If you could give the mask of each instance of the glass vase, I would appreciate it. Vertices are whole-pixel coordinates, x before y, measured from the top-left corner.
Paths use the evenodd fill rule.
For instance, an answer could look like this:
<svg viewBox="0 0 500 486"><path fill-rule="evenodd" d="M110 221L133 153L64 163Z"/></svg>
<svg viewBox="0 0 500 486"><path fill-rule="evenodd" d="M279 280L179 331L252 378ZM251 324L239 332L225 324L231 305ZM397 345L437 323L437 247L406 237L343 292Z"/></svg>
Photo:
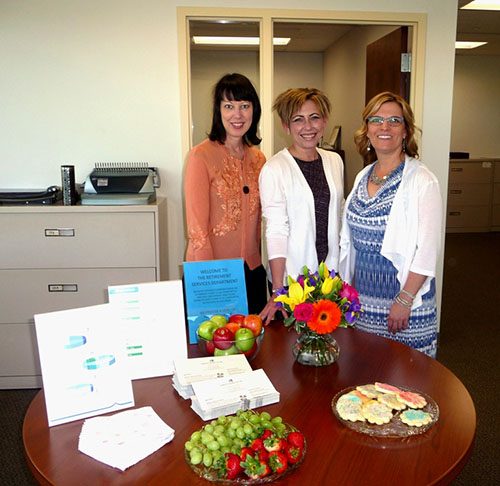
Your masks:
<svg viewBox="0 0 500 486"><path fill-rule="evenodd" d="M304 333L299 336L293 347L293 354L297 362L304 365L313 366L326 366L335 362L338 358L340 354L340 348L337 342L331 334L316 334Z"/></svg>

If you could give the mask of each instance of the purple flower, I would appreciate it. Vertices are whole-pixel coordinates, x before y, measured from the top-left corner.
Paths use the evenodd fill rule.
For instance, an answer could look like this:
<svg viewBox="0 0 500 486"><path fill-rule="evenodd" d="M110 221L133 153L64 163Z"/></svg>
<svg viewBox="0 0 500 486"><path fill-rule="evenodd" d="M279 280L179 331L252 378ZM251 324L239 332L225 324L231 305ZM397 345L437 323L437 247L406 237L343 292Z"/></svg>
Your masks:
<svg viewBox="0 0 500 486"><path fill-rule="evenodd" d="M346 303L344 309L346 309L345 312L345 320L350 324L354 323L359 315L359 313L361 310L361 305L358 299L357 299L350 303Z"/></svg>
<svg viewBox="0 0 500 486"><path fill-rule="evenodd" d="M355 289L355 288L344 282L340 291L339 294L342 298L346 298L348 301L353 302L357 299L358 299L358 293Z"/></svg>
<svg viewBox="0 0 500 486"><path fill-rule="evenodd" d="M295 317L297 321L308 322L309 322L312 317L314 312L314 308L312 304L310 303L304 302L297 305L294 310L294 317Z"/></svg>

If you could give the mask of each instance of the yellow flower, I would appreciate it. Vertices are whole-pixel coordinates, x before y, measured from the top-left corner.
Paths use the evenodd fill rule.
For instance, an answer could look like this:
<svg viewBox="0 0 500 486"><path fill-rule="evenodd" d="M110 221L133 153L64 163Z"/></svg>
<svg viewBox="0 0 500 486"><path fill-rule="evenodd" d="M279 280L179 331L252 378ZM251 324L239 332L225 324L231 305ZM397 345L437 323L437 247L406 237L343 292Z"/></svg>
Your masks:
<svg viewBox="0 0 500 486"><path fill-rule="evenodd" d="M318 268L318 273L320 277L325 279L329 277L329 271L325 263L323 262L321 262Z"/></svg>
<svg viewBox="0 0 500 486"><path fill-rule="evenodd" d="M304 289L298 282L294 281L289 285L288 295L281 295L274 299L276 302L280 302L289 306L292 311L294 310L296 305L305 302L309 295L315 288L310 286L304 281Z"/></svg>
<svg viewBox="0 0 500 486"><path fill-rule="evenodd" d="M327 277L324 281L321 288L321 291L323 295L328 295L333 289L334 279L330 277Z"/></svg>

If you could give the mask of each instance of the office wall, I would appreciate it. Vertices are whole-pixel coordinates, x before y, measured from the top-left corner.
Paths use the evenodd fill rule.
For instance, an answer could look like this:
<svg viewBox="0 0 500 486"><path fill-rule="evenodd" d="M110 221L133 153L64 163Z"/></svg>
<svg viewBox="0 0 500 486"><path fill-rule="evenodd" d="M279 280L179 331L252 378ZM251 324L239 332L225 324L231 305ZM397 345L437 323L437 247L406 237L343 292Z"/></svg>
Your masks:
<svg viewBox="0 0 500 486"><path fill-rule="evenodd" d="M499 135L500 119L500 98L499 93L500 71L500 56L483 56L457 55L455 62L455 71L453 95L453 107L451 141L451 151L469 152L471 158L484 157L500 157L500 139Z"/></svg>
<svg viewBox="0 0 500 486"><path fill-rule="evenodd" d="M0 67L0 187L37 188L60 183L60 164L75 164L77 180L82 182L96 161L147 161L161 169L163 183L160 194L168 197L169 251L170 278L176 278L185 250L182 185L182 175L185 156L181 149L178 53L176 6L214 5L211 1L170 0L1 0L0 29L2 33ZM446 193L447 171L450 134L457 0L310 0L307 9L412 12L428 13L425 71L423 158L432 155L435 171ZM305 8L302 0L289 0L285 6L281 0L253 0L251 8ZM246 8L249 4L242 0L218 0L215 6Z"/></svg>
<svg viewBox="0 0 500 486"><path fill-rule="evenodd" d="M357 150L353 140L354 133L361 126L361 114L365 105L366 65L366 46L394 30L394 26L356 26L325 52L325 74L324 78L325 88L333 102L333 112L327 132L335 125L341 126L341 136L342 148L345 152L346 192L351 190L356 174L363 168L363 161Z"/></svg>

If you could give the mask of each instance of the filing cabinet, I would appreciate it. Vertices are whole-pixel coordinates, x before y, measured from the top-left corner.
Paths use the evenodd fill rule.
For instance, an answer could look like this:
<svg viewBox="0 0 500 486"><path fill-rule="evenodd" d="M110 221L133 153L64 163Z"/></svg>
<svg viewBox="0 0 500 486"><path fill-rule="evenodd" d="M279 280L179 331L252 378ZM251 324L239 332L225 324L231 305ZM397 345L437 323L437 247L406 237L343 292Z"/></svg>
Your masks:
<svg viewBox="0 0 500 486"><path fill-rule="evenodd" d="M492 223L492 214L494 159L451 159L450 164L448 190L448 198L446 228L447 232L479 232L490 231Z"/></svg>
<svg viewBox="0 0 500 486"><path fill-rule="evenodd" d="M0 206L0 324L0 388L25 388L42 386L33 316L36 314L107 303L107 285L147 282L167 279L166 216L166 199L159 199L157 203L140 206Z"/></svg>

